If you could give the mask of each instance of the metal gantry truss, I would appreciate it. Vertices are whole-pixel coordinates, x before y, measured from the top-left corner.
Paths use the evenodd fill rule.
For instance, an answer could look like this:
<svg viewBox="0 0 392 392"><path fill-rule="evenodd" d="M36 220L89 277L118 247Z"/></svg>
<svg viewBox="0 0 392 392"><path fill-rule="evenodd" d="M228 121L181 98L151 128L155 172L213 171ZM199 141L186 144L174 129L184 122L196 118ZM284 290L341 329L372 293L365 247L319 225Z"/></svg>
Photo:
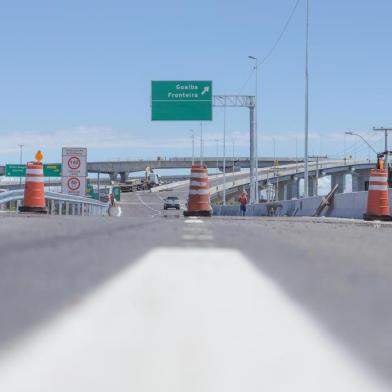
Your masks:
<svg viewBox="0 0 392 392"><path fill-rule="evenodd" d="M255 106L255 96L239 95L214 95L213 98L213 106L218 107L246 107L250 108Z"/></svg>
<svg viewBox="0 0 392 392"><path fill-rule="evenodd" d="M255 113L256 105L256 96L240 95L213 95L213 107L244 107L249 108L250 118L250 203L252 204L257 203L259 199L258 194L257 168L256 147L256 117ZM224 205L225 203L225 185L224 186ZM225 170L225 163L224 165L224 172ZM225 183L225 177L223 182Z"/></svg>

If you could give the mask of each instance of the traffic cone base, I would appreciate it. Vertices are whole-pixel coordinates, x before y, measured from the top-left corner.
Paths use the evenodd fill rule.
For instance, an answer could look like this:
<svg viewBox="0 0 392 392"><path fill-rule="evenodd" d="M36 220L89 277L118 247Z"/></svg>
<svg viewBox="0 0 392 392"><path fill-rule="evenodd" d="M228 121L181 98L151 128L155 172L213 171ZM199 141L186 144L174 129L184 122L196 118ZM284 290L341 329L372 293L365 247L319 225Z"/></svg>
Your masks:
<svg viewBox="0 0 392 392"><path fill-rule="evenodd" d="M388 215L379 215L363 214L363 219L367 221L373 221L377 220L382 221L392 221L392 216Z"/></svg>
<svg viewBox="0 0 392 392"><path fill-rule="evenodd" d="M48 212L46 206L45 208L39 207L30 207L20 206L19 208L19 212L24 213L34 213L47 214Z"/></svg>
<svg viewBox="0 0 392 392"><path fill-rule="evenodd" d="M183 214L186 217L200 216L201 217L211 217L212 215L212 210L208 211L184 211Z"/></svg>

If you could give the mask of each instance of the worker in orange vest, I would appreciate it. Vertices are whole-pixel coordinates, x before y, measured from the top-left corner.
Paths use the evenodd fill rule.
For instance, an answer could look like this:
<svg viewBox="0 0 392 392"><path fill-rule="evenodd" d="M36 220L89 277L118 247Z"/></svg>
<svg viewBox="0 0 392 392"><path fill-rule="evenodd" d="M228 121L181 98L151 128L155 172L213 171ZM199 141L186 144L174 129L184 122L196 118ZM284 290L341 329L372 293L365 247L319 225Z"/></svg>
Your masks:
<svg viewBox="0 0 392 392"><path fill-rule="evenodd" d="M241 216L245 216L246 212L246 206L248 202L247 194L248 193L244 190L239 198L240 206L240 210Z"/></svg>

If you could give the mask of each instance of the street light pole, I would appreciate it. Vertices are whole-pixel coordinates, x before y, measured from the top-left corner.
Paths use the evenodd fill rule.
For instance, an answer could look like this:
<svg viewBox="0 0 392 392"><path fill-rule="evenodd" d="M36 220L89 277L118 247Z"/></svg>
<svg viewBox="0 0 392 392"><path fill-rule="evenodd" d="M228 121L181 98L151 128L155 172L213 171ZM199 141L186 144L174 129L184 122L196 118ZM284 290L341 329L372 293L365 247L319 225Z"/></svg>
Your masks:
<svg viewBox="0 0 392 392"><path fill-rule="evenodd" d="M351 131L348 131L344 133L347 135L358 136L360 138L371 148L376 155L376 157L378 153L377 152L370 143L368 143L366 139L359 134Z"/></svg>
<svg viewBox="0 0 392 392"><path fill-rule="evenodd" d="M225 99L224 114L223 133L223 204L225 207L226 203L226 97Z"/></svg>
<svg viewBox="0 0 392 392"><path fill-rule="evenodd" d="M192 167L194 164L194 146L195 148L194 143L195 139L194 130L192 129L189 131L191 132L192 146Z"/></svg>
<svg viewBox="0 0 392 392"><path fill-rule="evenodd" d="M20 157L19 161L21 165L23 161L23 149L24 145L22 144L17 145L19 146L20 150ZM22 177L20 177L20 186L22 182Z"/></svg>
<svg viewBox="0 0 392 392"><path fill-rule="evenodd" d="M308 54L309 32L309 0L307 0L306 5L306 39L305 62L305 135L304 158L304 198L308 197L308 139L309 117L309 86Z"/></svg>
<svg viewBox="0 0 392 392"><path fill-rule="evenodd" d="M388 166L388 152L387 154L388 148L388 132L391 131L392 131L392 128L387 128L381 127L379 128L373 127L373 130L376 131L381 131L385 133L385 153L386 151L384 158L384 167L387 168Z"/></svg>
<svg viewBox="0 0 392 392"><path fill-rule="evenodd" d="M200 122L200 165L204 164L203 163L203 131L202 122Z"/></svg>
<svg viewBox="0 0 392 392"><path fill-rule="evenodd" d="M233 183L234 181L234 152L235 154L234 147L234 138L232 138L232 169Z"/></svg>
<svg viewBox="0 0 392 392"><path fill-rule="evenodd" d="M216 151L216 165L217 175L219 171L218 157L219 155L219 139L214 139L216 143L217 150Z"/></svg>
<svg viewBox="0 0 392 392"><path fill-rule="evenodd" d="M258 102L258 61L257 57L251 56L247 57L255 61L255 65L254 68L256 73L255 78L255 122L254 120L255 126L255 178L256 183L255 186L255 202L257 203L259 202L258 189L258 131L257 127L258 119L258 108L257 110Z"/></svg>

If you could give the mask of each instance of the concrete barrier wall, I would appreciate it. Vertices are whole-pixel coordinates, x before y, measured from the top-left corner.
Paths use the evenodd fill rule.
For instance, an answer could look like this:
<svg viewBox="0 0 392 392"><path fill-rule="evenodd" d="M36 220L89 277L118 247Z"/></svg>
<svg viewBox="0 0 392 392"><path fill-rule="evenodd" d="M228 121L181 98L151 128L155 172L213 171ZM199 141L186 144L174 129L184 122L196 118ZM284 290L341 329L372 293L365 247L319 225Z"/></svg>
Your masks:
<svg viewBox="0 0 392 392"><path fill-rule="evenodd" d="M323 211L322 216L361 219L367 208L367 191L355 192L350 193L336 194L331 206ZM323 198L321 197L313 197L304 199L281 201L282 208L278 214L285 216L312 216ZM213 209L214 215L229 216L240 216L240 206L223 206L213 205ZM265 203L252 206L247 206L246 216L267 216L267 209ZM389 203L392 212L392 188L389 191Z"/></svg>

